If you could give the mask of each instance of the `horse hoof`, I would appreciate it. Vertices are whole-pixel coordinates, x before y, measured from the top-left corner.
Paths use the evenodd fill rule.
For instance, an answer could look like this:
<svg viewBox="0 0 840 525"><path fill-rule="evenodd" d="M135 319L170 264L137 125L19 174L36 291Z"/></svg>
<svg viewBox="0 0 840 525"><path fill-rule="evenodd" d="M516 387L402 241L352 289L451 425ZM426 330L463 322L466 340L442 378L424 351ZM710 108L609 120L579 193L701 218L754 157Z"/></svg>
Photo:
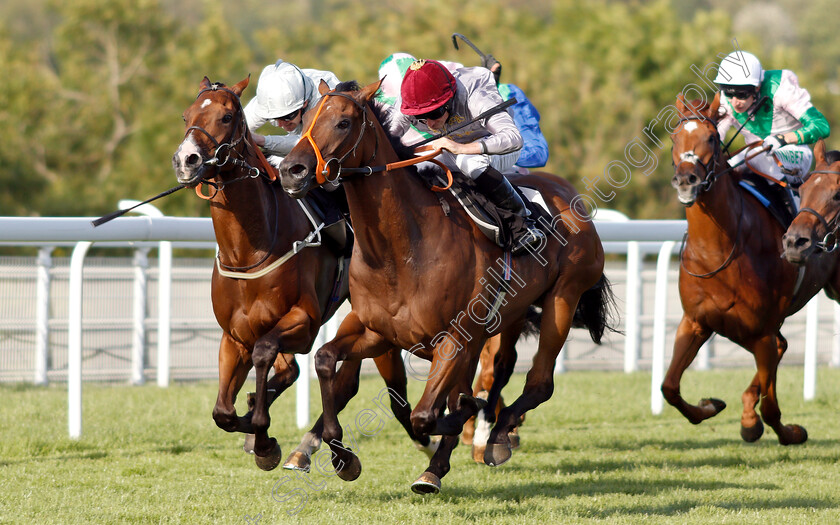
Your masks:
<svg viewBox="0 0 840 525"><path fill-rule="evenodd" d="M747 427L742 424L740 433L742 438L745 442L751 443L755 442L762 437L764 431L764 427L761 419L758 419L756 424L751 427Z"/></svg>
<svg viewBox="0 0 840 525"><path fill-rule="evenodd" d="M726 403L720 399L712 398L703 398L698 405L703 411L711 412L703 419L715 416L726 408Z"/></svg>
<svg viewBox="0 0 840 525"><path fill-rule="evenodd" d="M489 466L500 466L509 460L512 454L510 447L504 444L487 443L484 455L484 463Z"/></svg>
<svg viewBox="0 0 840 525"><path fill-rule="evenodd" d="M785 446L790 445L795 445L804 443L808 439L808 435L806 429L799 425L787 425L786 428L791 434L791 439L787 440L787 442L782 441L781 435L779 436L779 440L781 444Z"/></svg>
<svg viewBox="0 0 840 525"><path fill-rule="evenodd" d="M349 461L339 460L344 462L342 463L340 468L336 466L336 472L341 479L345 481L354 481L360 476L362 469L361 463L358 457L351 451L347 450L345 455L349 454L350 458ZM334 457L333 461L334 467L336 461L340 461Z"/></svg>
<svg viewBox="0 0 840 525"><path fill-rule="evenodd" d="M265 471L270 471L276 468L280 464L282 456L281 447L275 441L275 447L269 454L263 457L255 454L255 462L259 468Z"/></svg>
<svg viewBox="0 0 840 525"><path fill-rule="evenodd" d="M439 494L441 487L441 481L438 476L430 472L426 471L411 485L411 489L414 493L421 494Z"/></svg>
<svg viewBox="0 0 840 525"><path fill-rule="evenodd" d="M472 445L472 454L473 460L477 463L484 463L484 459L485 455L486 447L485 445Z"/></svg>
<svg viewBox="0 0 840 525"><path fill-rule="evenodd" d="M310 456L297 450L292 452L283 465L283 468L287 470L295 470L307 473L310 471L311 463Z"/></svg>
<svg viewBox="0 0 840 525"><path fill-rule="evenodd" d="M243 447L244 452L250 454L254 454L255 436L254 434L246 434L244 442Z"/></svg>
<svg viewBox="0 0 840 525"><path fill-rule="evenodd" d="M510 442L510 450L514 450L520 447L520 437L518 433L512 432L507 435L509 436L508 437Z"/></svg>

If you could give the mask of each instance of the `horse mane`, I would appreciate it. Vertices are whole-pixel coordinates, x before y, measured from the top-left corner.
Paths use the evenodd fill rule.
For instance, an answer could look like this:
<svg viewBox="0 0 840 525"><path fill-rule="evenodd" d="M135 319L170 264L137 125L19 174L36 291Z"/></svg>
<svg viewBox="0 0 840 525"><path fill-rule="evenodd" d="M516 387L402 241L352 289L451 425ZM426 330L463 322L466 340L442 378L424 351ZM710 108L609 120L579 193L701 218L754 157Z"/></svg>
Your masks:
<svg viewBox="0 0 840 525"><path fill-rule="evenodd" d="M828 165L832 165L836 162L840 161L840 151L836 150L831 150L826 152L825 156L825 160Z"/></svg>

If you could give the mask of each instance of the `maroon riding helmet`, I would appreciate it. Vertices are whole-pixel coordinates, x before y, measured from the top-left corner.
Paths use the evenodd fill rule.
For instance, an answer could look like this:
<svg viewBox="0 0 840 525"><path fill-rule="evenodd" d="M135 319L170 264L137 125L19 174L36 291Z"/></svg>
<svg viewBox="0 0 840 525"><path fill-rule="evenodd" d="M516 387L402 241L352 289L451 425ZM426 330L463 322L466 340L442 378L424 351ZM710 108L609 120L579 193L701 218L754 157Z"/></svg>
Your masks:
<svg viewBox="0 0 840 525"><path fill-rule="evenodd" d="M404 115L418 115L425 114L442 106L454 96L456 89L456 80L446 67L436 60L417 60L409 66L401 85L401 110Z"/></svg>

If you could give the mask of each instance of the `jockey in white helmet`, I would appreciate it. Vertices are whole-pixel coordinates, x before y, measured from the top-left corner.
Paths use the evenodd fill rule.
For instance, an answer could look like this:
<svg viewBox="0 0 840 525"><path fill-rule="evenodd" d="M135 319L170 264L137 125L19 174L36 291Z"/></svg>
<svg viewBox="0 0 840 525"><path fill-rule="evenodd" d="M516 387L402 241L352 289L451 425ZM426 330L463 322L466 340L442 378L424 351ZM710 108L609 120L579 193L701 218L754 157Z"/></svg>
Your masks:
<svg viewBox="0 0 840 525"><path fill-rule="evenodd" d="M290 63L279 59L276 63L266 66L259 77L255 96L244 108L246 119L256 144L264 149L269 155L286 156L298 141L302 132L302 116L310 108L315 107L321 96L318 89L321 79L332 89L340 82L333 72L310 69L301 69ZM254 132L269 121L273 124L287 131L287 135L259 135Z"/></svg>
<svg viewBox="0 0 840 525"><path fill-rule="evenodd" d="M741 132L747 142L764 141L758 148L767 148L766 155L758 155L749 162L750 166L781 181L787 175L789 179L799 179L809 172L813 155L808 145L828 136L830 131L826 118L812 105L808 91L799 86L797 76L790 70L763 70L759 59L753 54L739 50L729 54L721 63L714 82L718 84L723 94L720 107L721 117L718 122L718 129L722 138L730 127L745 124ZM755 153L755 149L750 152L743 152L730 160L731 165L738 162L748 154Z"/></svg>

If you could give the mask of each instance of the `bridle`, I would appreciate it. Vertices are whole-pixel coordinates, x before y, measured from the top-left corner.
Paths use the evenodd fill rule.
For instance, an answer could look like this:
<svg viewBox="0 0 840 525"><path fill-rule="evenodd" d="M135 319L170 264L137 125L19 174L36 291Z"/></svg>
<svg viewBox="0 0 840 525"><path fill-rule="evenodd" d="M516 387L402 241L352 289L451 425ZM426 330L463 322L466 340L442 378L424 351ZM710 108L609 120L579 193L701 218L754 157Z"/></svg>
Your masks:
<svg viewBox="0 0 840 525"><path fill-rule="evenodd" d="M717 161L722 152L720 139L715 121L705 117L692 116L680 118L679 123L696 120L711 124L715 138L712 158L706 164L702 163L693 151L681 154L682 161L702 166L706 175L700 184L703 192L708 191L717 178L733 170L738 164L730 167L720 172L717 171ZM708 278L712 277L727 267L734 259L741 235L744 204L744 199L740 192L736 192L740 198L741 209L738 215L735 238L730 253L722 264L713 271L701 274L694 273L687 269L684 262L683 254L688 235L687 230L683 238L679 253L680 266L688 275L698 278ZM693 155L693 159L688 161L687 154Z"/></svg>
<svg viewBox="0 0 840 525"><path fill-rule="evenodd" d="M201 126L193 125L186 129L184 140L194 131L200 132L208 138L214 145L212 155L208 160L204 161L204 165L215 167L215 172L211 175L205 176L196 188L196 192L199 196L208 200L228 185L241 180L263 176L270 181L272 177L258 168L250 165L244 158L242 153L237 150L238 145L244 142L245 148L249 147L247 124L239 97L236 93L219 83L214 83L208 88L202 89L196 97L197 101L205 92L224 91L231 95L236 102L237 106L235 113L237 121L232 127L229 135L220 143L214 136ZM227 181L212 181L208 179L215 177L221 172L221 168L229 164L234 168L239 168L245 171L246 175ZM199 189L201 184L205 184L215 188L213 193L209 198L202 195Z"/></svg>
<svg viewBox="0 0 840 525"><path fill-rule="evenodd" d="M345 175L362 175L367 176L377 173L397 169L427 161L433 162L442 168L447 175L448 183L445 187L432 186L432 191L446 191L454 181L450 170L434 158L440 154L441 150L437 149L433 150L428 155L417 156L410 159L378 166L369 165L375 160L379 147L379 134L374 134L376 142L373 152L367 162L362 163L361 167L349 168L343 167L343 163L350 155L354 155L360 145L365 133L370 128L373 132L375 125L375 121L368 118L368 112L366 107L348 93L337 91L331 91L324 94L319 102L315 115L306 131L301 137L301 141L306 140L314 151L317 161L315 173L316 181L320 184L330 183L336 186L340 184L339 179ZM335 156L325 161L323 154L312 136L312 132L329 96L340 96L350 101L358 108L362 115L362 124L357 138L353 146L344 153L340 158ZM416 151L428 151L430 147L416 148ZM334 176L330 178L333 173L332 166L336 166Z"/></svg>
<svg viewBox="0 0 840 525"><path fill-rule="evenodd" d="M247 123L244 117L244 112L238 95L220 83L214 83L208 88L202 89L196 97L197 101L205 92L223 91L231 95L236 102L237 106L235 113L236 123L231 128L230 134L220 143L214 136L201 126L193 125L186 129L184 140L194 131L204 134L214 145L213 155L202 164L215 167L215 173L202 179L196 187L196 192L198 196L206 200L210 200L227 185L243 180L256 178L262 175L270 182L273 178L268 174L249 164L244 158L243 153L236 148L242 143L249 148ZM262 258L255 263L245 266L231 266L224 264L218 256L217 263L227 271L236 272L241 272L253 269L264 263L272 254L277 243L280 207L275 198L269 198L273 203L275 218L271 244ZM245 175L225 181L219 180L215 182L207 179L215 177L221 172L223 167L230 164L230 169L241 169L245 171ZM208 197L200 192L201 183L214 187L214 192Z"/></svg>
<svg viewBox="0 0 840 525"><path fill-rule="evenodd" d="M831 220L827 220L824 216L817 211L809 207L802 207L797 214L807 213L813 215L818 219L825 229L826 233L821 241L814 243L815 248L826 253L830 253L837 249L839 243L838 236L838 231L840 231L840 226L837 221L840 221L840 211L834 214ZM840 175L840 171L819 170L812 171L809 177L814 174L827 174Z"/></svg>

